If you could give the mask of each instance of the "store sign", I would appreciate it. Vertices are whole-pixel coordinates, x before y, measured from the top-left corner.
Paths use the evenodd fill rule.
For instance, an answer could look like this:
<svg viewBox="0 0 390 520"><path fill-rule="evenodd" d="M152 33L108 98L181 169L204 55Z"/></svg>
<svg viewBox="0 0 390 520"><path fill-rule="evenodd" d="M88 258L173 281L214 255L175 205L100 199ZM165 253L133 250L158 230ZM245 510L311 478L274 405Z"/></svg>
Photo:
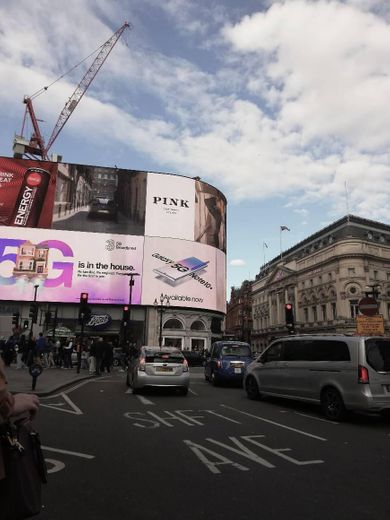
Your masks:
<svg viewBox="0 0 390 520"><path fill-rule="evenodd" d="M90 318L86 324L86 327L90 328L94 330L103 330L109 327L109 326L112 322L112 319L110 315L106 314L92 314Z"/></svg>
<svg viewBox="0 0 390 520"><path fill-rule="evenodd" d="M356 317L357 333L359 335L380 335L384 334L384 320L382 315L370 316L359 315Z"/></svg>

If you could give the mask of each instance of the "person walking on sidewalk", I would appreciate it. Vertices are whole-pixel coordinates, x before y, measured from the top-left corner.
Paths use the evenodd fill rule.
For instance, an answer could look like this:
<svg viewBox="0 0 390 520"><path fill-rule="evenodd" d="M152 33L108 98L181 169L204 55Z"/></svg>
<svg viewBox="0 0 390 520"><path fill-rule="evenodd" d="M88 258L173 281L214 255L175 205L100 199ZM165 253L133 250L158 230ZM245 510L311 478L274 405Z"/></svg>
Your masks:
<svg viewBox="0 0 390 520"><path fill-rule="evenodd" d="M44 366L46 365L45 354L45 353L47 346L46 338L44 337L42 332L40 332L38 338L36 342L36 354L37 358L39 358L41 362L43 362Z"/></svg>
<svg viewBox="0 0 390 520"><path fill-rule="evenodd" d="M76 345L75 349L77 356L77 371L78 375L80 373L80 369L81 367L83 350L84 350L82 341L79 337L76 341Z"/></svg>
<svg viewBox="0 0 390 520"><path fill-rule="evenodd" d="M73 346L73 342L71 338L70 337L68 342L63 348L64 364L64 368L67 369L71 369L72 367L72 358Z"/></svg>

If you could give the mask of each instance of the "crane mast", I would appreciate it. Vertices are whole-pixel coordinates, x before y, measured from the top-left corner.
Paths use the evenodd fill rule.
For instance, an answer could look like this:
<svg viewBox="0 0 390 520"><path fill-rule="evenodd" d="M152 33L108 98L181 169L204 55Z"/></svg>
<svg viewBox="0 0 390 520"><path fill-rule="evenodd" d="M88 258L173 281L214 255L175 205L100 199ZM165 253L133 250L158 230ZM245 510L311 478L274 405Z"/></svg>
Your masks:
<svg viewBox="0 0 390 520"><path fill-rule="evenodd" d="M53 131L46 146L39 128L38 122L33 108L32 99L37 96L25 96L24 101L26 107L22 129L21 136L16 136L14 142L14 157L27 155L48 160L48 153L64 126L75 109L114 47L126 28L130 27L130 23L126 22L100 47L100 51L71 96L65 105L59 116ZM28 143L23 137L24 127L28 113L34 131ZM38 94L48 89L45 87L36 94Z"/></svg>

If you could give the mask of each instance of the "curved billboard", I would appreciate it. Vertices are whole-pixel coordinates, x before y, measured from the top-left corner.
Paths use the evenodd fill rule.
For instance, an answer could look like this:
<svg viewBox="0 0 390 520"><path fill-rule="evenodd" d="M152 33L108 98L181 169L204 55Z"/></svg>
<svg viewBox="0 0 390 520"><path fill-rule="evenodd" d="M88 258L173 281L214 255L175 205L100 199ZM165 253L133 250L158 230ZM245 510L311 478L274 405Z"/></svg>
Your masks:
<svg viewBox="0 0 390 520"><path fill-rule="evenodd" d="M37 301L73 303L79 302L80 292L88 292L90 304L126 304L131 299L132 304L152 305L161 293L167 295L172 306L207 309L225 312L226 298L226 200L221 192L200 180L169 174L8 158L0 157L0 300L31 301L37 284Z"/></svg>

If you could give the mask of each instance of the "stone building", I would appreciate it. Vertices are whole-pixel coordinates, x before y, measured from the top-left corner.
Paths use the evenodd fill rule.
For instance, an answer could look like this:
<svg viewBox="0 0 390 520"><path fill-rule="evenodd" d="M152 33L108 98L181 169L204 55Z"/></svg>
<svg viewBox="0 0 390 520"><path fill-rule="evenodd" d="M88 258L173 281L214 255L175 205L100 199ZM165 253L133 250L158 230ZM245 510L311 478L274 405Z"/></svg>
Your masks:
<svg viewBox="0 0 390 520"><path fill-rule="evenodd" d="M252 311L253 321L252 344L257 351L263 350L274 337L288 334L285 322L285 306L287 302L293 305L296 329L300 333L356 333L355 318L358 312L358 302L363 296L376 294L379 304L379 312L384 318L386 334L390 333L390 226L385 224L365 219L352 215L348 215L310 236L263 266L252 285Z"/></svg>
<svg viewBox="0 0 390 520"><path fill-rule="evenodd" d="M225 322L225 336L237 340L251 342L252 318L252 281L245 280L239 288L232 287L231 290L230 299L227 305L227 312Z"/></svg>

